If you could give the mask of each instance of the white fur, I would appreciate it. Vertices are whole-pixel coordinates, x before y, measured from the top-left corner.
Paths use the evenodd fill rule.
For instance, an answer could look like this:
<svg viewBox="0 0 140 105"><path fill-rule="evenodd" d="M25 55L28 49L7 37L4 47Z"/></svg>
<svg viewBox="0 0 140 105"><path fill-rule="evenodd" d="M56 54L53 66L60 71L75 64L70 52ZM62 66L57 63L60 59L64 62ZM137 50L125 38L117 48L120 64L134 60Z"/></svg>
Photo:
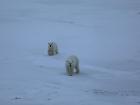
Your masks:
<svg viewBox="0 0 140 105"><path fill-rule="evenodd" d="M78 75L79 71L80 73L79 65L79 61L77 57L75 56L71 56L67 58L65 66L66 66L66 71L69 76L72 76L74 72L74 69Z"/></svg>
<svg viewBox="0 0 140 105"><path fill-rule="evenodd" d="M49 42L48 45L48 55L51 56L58 54L58 48L56 43L54 42Z"/></svg>

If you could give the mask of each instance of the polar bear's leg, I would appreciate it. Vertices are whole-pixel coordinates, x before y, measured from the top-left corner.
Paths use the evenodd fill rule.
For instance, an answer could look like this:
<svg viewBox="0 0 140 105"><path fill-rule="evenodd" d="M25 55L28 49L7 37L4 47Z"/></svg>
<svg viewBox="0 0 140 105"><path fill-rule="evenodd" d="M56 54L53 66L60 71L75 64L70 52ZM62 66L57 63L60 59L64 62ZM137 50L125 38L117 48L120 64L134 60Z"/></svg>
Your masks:
<svg viewBox="0 0 140 105"><path fill-rule="evenodd" d="M55 49L55 54L58 54L58 49Z"/></svg>
<svg viewBox="0 0 140 105"><path fill-rule="evenodd" d="M77 75L80 71L79 67L79 63L78 63L75 68L76 70Z"/></svg>
<svg viewBox="0 0 140 105"><path fill-rule="evenodd" d="M72 76L74 74L71 72L72 71L68 72L68 76Z"/></svg>
<svg viewBox="0 0 140 105"><path fill-rule="evenodd" d="M58 49L56 49L56 54L58 54Z"/></svg>
<svg viewBox="0 0 140 105"><path fill-rule="evenodd" d="M67 74L70 76L74 75L73 74L73 70L69 68L67 68Z"/></svg>
<svg viewBox="0 0 140 105"><path fill-rule="evenodd" d="M53 55L53 51L52 50L48 50L48 55L51 56Z"/></svg>
<svg viewBox="0 0 140 105"><path fill-rule="evenodd" d="M55 47L55 53L58 54L58 48L56 44Z"/></svg>
<svg viewBox="0 0 140 105"><path fill-rule="evenodd" d="M75 56L74 56L75 68L75 73L79 74L78 73L80 72L79 65L79 59Z"/></svg>
<svg viewBox="0 0 140 105"><path fill-rule="evenodd" d="M52 55L55 55L55 51L53 47Z"/></svg>
<svg viewBox="0 0 140 105"><path fill-rule="evenodd" d="M57 45L56 43L53 43L53 55L54 55L58 54L58 50Z"/></svg>
<svg viewBox="0 0 140 105"><path fill-rule="evenodd" d="M73 75L73 69L74 69L72 65L71 64L67 64L66 66L66 70L68 75L71 76Z"/></svg>

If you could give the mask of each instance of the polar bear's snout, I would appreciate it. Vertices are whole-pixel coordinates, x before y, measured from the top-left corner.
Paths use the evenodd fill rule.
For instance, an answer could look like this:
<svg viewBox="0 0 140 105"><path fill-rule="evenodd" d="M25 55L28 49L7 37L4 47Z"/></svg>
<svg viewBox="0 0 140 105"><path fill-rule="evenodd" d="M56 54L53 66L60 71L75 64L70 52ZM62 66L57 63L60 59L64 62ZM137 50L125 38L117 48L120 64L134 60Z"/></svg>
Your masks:
<svg viewBox="0 0 140 105"><path fill-rule="evenodd" d="M50 43L50 48L52 46Z"/></svg>
<svg viewBox="0 0 140 105"><path fill-rule="evenodd" d="M48 43L50 48L51 48L53 43Z"/></svg>
<svg viewBox="0 0 140 105"><path fill-rule="evenodd" d="M69 63L70 69L72 67L72 63Z"/></svg>

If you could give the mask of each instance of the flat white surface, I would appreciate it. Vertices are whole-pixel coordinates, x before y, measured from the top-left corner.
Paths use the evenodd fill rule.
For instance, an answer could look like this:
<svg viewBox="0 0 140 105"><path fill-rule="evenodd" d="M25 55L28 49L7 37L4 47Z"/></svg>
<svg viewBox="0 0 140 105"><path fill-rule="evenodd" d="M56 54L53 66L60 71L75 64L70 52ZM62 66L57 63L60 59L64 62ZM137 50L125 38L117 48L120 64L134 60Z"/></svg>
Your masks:
<svg viewBox="0 0 140 105"><path fill-rule="evenodd" d="M0 105L140 105L140 28L140 0L0 0ZM80 61L80 75L66 76L65 61L69 55L77 55ZM54 41L58 44L59 50L59 54L51 57L47 55L47 45L49 41Z"/></svg>

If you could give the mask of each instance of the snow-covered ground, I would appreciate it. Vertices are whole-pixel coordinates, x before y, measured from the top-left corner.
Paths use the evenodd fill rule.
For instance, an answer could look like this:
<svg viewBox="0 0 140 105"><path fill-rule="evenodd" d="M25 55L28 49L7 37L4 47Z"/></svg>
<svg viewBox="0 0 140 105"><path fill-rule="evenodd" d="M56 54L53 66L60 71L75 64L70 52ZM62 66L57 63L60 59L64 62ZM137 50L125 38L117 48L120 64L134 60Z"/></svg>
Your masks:
<svg viewBox="0 0 140 105"><path fill-rule="evenodd" d="M140 28L140 0L0 0L0 105L140 105ZM71 55L75 55L79 57L80 61L80 67L81 71L79 75L69 76L66 75L65 64L65 59ZM47 55L47 47L49 41L55 41L59 47L59 54L51 57Z"/></svg>

